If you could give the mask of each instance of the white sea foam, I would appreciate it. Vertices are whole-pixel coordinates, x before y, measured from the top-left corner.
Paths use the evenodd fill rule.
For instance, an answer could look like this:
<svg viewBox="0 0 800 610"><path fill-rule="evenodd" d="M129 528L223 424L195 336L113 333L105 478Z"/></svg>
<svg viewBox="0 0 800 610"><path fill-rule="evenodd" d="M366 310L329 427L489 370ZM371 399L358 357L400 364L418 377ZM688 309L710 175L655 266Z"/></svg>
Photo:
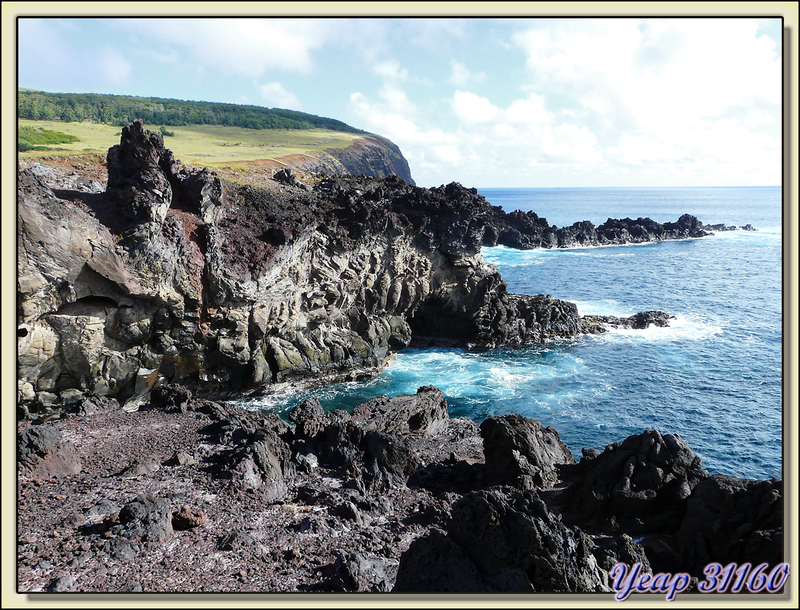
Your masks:
<svg viewBox="0 0 800 610"><path fill-rule="evenodd" d="M245 408L253 410L268 412L279 412L292 403L294 399L306 393L307 391L287 383L285 384L276 384L278 387L273 387L269 394L248 397L237 403Z"/></svg>
<svg viewBox="0 0 800 610"><path fill-rule="evenodd" d="M602 335L595 335L594 337L611 341L640 342L663 342L689 340L704 340L723 333L723 328L721 324L693 317L688 317L678 314L670 323L668 327L651 326L646 329L612 329Z"/></svg>
<svg viewBox="0 0 800 610"><path fill-rule="evenodd" d="M506 368L492 367L488 370L491 381L492 381L498 384L516 384L525 382L530 379L530 374L525 374L512 372Z"/></svg>
<svg viewBox="0 0 800 610"><path fill-rule="evenodd" d="M637 311L628 306L622 305L619 301L612 299L603 299L595 301L574 301L578 308L579 315L598 315L624 317L634 315Z"/></svg>

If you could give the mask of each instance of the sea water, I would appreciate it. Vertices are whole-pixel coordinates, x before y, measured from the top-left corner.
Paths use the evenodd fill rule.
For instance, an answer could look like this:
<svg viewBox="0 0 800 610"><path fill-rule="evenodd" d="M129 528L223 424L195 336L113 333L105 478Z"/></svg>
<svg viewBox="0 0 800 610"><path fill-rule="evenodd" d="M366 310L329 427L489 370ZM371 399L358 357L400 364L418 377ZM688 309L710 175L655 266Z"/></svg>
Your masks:
<svg viewBox="0 0 800 610"><path fill-rule="evenodd" d="M248 401L245 405L285 414L305 397L316 396L326 409L350 409L374 396L414 393L422 385L433 385L444 391L451 416L467 416L479 422L489 416L518 413L554 427L578 460L584 447L600 449L650 428L682 436L710 472L759 479L782 476L782 226L781 188L479 189L491 204L510 210L532 210L559 227L586 219L597 225L609 218L648 217L659 222L675 221L683 213L693 214L706 224L753 225L758 231L719 232L712 237L636 245L550 250L519 251L500 246L482 249L483 256L498 268L512 293L549 295L576 303L580 314L630 315L639 311L662 310L676 317L668 328L622 330L520 348L471 351L456 349L405 349L380 377L366 381L333 385L310 391L289 391Z"/></svg>

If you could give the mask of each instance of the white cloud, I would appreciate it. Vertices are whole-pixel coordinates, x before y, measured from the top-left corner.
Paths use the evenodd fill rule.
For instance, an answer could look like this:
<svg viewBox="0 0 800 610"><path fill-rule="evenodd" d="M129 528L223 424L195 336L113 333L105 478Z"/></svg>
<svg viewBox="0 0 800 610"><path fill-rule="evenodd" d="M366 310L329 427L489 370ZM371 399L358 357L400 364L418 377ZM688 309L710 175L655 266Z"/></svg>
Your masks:
<svg viewBox="0 0 800 610"><path fill-rule="evenodd" d="M780 183L780 56L773 40L764 35L757 38L758 22L745 19L667 19L659 20L599 20L556 24L546 30L534 29L519 33L513 41L525 52L532 88L563 108L581 108L574 114L593 130L609 161L638 165L661 164L672 172L690 158L716 159L725 164L737 164L745 174L751 166L772 165L772 184ZM773 146L767 146L765 139L770 126ZM734 125L729 119L741 115L742 121Z"/></svg>
<svg viewBox="0 0 800 610"><path fill-rule="evenodd" d="M513 124L526 124L531 125L552 123L555 119L545 108L545 100L543 96L531 93L527 98L523 99L514 100L506 111L505 116L508 121Z"/></svg>
<svg viewBox="0 0 800 610"><path fill-rule="evenodd" d="M99 68L102 72L103 77L105 81L113 85L125 85L130 83L133 73L133 68L131 62L115 49L111 48L105 48L98 58Z"/></svg>
<svg viewBox="0 0 800 610"><path fill-rule="evenodd" d="M596 164L603 158L596 146L597 140L588 128L560 120L545 110L543 97L532 94L524 99L516 100L506 108L497 107L487 99L471 92L458 90L450 101L454 116L459 120L459 126L450 130L427 126L425 115L417 115L416 119L394 112L382 100L372 100L359 93L351 96L351 101L370 130L384 134L398 144L408 159L419 184L435 185L434 175L446 176L473 186L476 179L487 180L486 175L500 176L506 173L527 173L530 169L556 162L567 163L582 162Z"/></svg>
<svg viewBox="0 0 800 610"><path fill-rule="evenodd" d="M743 122L749 127L756 127L762 125L774 125L778 124L778 118L775 114L756 110L750 111Z"/></svg>
<svg viewBox="0 0 800 610"><path fill-rule="evenodd" d="M417 108L409 99L407 94L404 90L393 84L387 83L379 90L378 95L387 105L392 112L413 116L417 112Z"/></svg>
<svg viewBox="0 0 800 610"><path fill-rule="evenodd" d="M470 124L483 123L494 121L500 110L488 100L473 93L458 90L454 95L452 105L454 111L457 118L464 123Z"/></svg>
<svg viewBox="0 0 800 610"><path fill-rule="evenodd" d="M396 81L402 81L408 79L408 70L402 67L398 61L394 60L380 61L373 65L372 69L375 74L385 79Z"/></svg>
<svg viewBox="0 0 800 610"><path fill-rule="evenodd" d="M451 60L451 74L447 81L449 83L461 88L476 84L480 84L486 81L486 75L484 72L474 73L470 72L464 64L456 60Z"/></svg>
<svg viewBox="0 0 800 610"><path fill-rule="evenodd" d="M442 105L423 104L409 83L414 83L414 71L400 71L397 63L384 74L402 75L408 87L392 99L384 93L376 97L361 96L360 114L370 129L389 135L405 153L420 184L435 183L435 176L452 176L455 180L486 185L487 175L498 184L534 185L672 184L695 185L780 184L781 174L781 52L771 37L761 35L756 19L589 19L539 22L509 38L525 60L526 78L514 84L522 94L499 103L500 96L472 91L465 56L450 57L450 82L459 88L449 99L450 118L441 116Z"/></svg>
<svg viewBox="0 0 800 610"><path fill-rule="evenodd" d="M260 78L269 70L308 73L313 69L312 53L321 48L329 38L330 29L326 20L286 19L200 19L187 19L126 20L126 25L144 39L156 39L168 49L177 47L189 51L190 57L187 66L195 65L198 70L211 67L228 71L244 77Z"/></svg>
<svg viewBox="0 0 800 610"><path fill-rule="evenodd" d="M271 82L258 86L262 99L272 106L285 109L302 110L303 106L299 99L294 93L287 91L281 83L277 82Z"/></svg>
<svg viewBox="0 0 800 610"><path fill-rule="evenodd" d="M446 163L452 164L460 162L462 157L457 144L444 144L442 145L437 145L433 147L433 151L437 159Z"/></svg>

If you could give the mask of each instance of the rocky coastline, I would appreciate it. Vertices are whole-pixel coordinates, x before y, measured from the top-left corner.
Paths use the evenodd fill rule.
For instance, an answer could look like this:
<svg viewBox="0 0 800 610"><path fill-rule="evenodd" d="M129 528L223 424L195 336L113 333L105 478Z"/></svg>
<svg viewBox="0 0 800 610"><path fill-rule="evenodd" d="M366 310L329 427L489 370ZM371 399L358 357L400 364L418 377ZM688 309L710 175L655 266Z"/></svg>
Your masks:
<svg viewBox="0 0 800 610"><path fill-rule="evenodd" d="M177 163L161 138L135 122L109 151L103 173L91 165L64 169L41 163L21 167L18 178L18 402L21 414L36 415L72 405L91 393L140 404L155 385L176 382L213 397L261 391L276 383L355 379L379 373L399 350L410 345L461 346L476 349L528 344L604 331L613 326L643 327L669 324L669 314L646 311L627 319L580 316L574 304L551 297L510 294L497 269L482 258L481 247L503 243L516 247L635 242L707 236L700 221L688 215L664 226L646 219L608 222L595 229L589 222L557 230L533 214L509 213L493 207L475 191L454 183L429 190L413 186L396 177L312 176L305 183L287 169L256 185Z"/></svg>
<svg viewBox="0 0 800 610"><path fill-rule="evenodd" d="M349 412L324 412L317 399L308 399L289 412L288 420L193 396L185 387L169 383L151 392L150 401L137 412L124 411L114 399L92 395L51 421L20 421L18 435L18 586L20 592L483 592L575 592L612 593L611 570L615 564L640 565L647 574L686 573L693 579L685 594L693 593L710 561L777 565L783 561L782 480L754 481L709 474L680 436L648 430L600 450L586 448L577 462L554 429L518 415L490 417L479 425L466 418L450 418L441 390L424 386L413 395L375 398Z"/></svg>
<svg viewBox="0 0 800 610"><path fill-rule="evenodd" d="M316 400L306 400L283 419L224 402L283 383L320 383L375 375L407 345L453 346L480 349L566 339L619 326L634 328L669 325L669 313L648 310L627 318L580 316L575 305L549 295L511 295L496 268L481 258L481 247L555 248L707 237L712 229L688 214L664 225L645 219L582 223L559 229L532 213L504 212L459 183L423 190L395 176L312 175L286 169L256 183L178 163L161 139L135 122L109 152L104 166L21 163L18 178L18 592L37 592L613 592L609 572L616 563L639 564L646 572L687 572L695 588L709 561L779 564L783 556L783 481L751 481L710 474L678 435L649 430L600 450L587 448L578 462L553 429L521 416L491 417L480 424L449 416L442 391L428 385L411 396L377 397L349 412L324 410Z"/></svg>

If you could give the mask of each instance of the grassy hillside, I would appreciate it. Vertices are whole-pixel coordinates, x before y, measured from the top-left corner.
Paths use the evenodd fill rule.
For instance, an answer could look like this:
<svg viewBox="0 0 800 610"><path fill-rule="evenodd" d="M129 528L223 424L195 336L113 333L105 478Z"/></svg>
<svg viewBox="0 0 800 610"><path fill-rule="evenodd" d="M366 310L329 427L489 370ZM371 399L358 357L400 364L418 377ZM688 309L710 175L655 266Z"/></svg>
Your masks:
<svg viewBox="0 0 800 610"><path fill-rule="evenodd" d="M294 154L310 154L330 148L346 148L359 138L358 134L318 129L290 130L258 130L236 127L209 125L169 126L168 132L175 135L164 137L165 144L181 162L205 165L221 165L232 162L271 160ZM89 122L38 121L19 119L19 128L40 128L76 137L78 141L50 144L43 150L32 150L18 153L24 157L35 157L61 155L105 154L110 147L119 143L121 127ZM147 129L158 133L160 125L145 125Z"/></svg>

